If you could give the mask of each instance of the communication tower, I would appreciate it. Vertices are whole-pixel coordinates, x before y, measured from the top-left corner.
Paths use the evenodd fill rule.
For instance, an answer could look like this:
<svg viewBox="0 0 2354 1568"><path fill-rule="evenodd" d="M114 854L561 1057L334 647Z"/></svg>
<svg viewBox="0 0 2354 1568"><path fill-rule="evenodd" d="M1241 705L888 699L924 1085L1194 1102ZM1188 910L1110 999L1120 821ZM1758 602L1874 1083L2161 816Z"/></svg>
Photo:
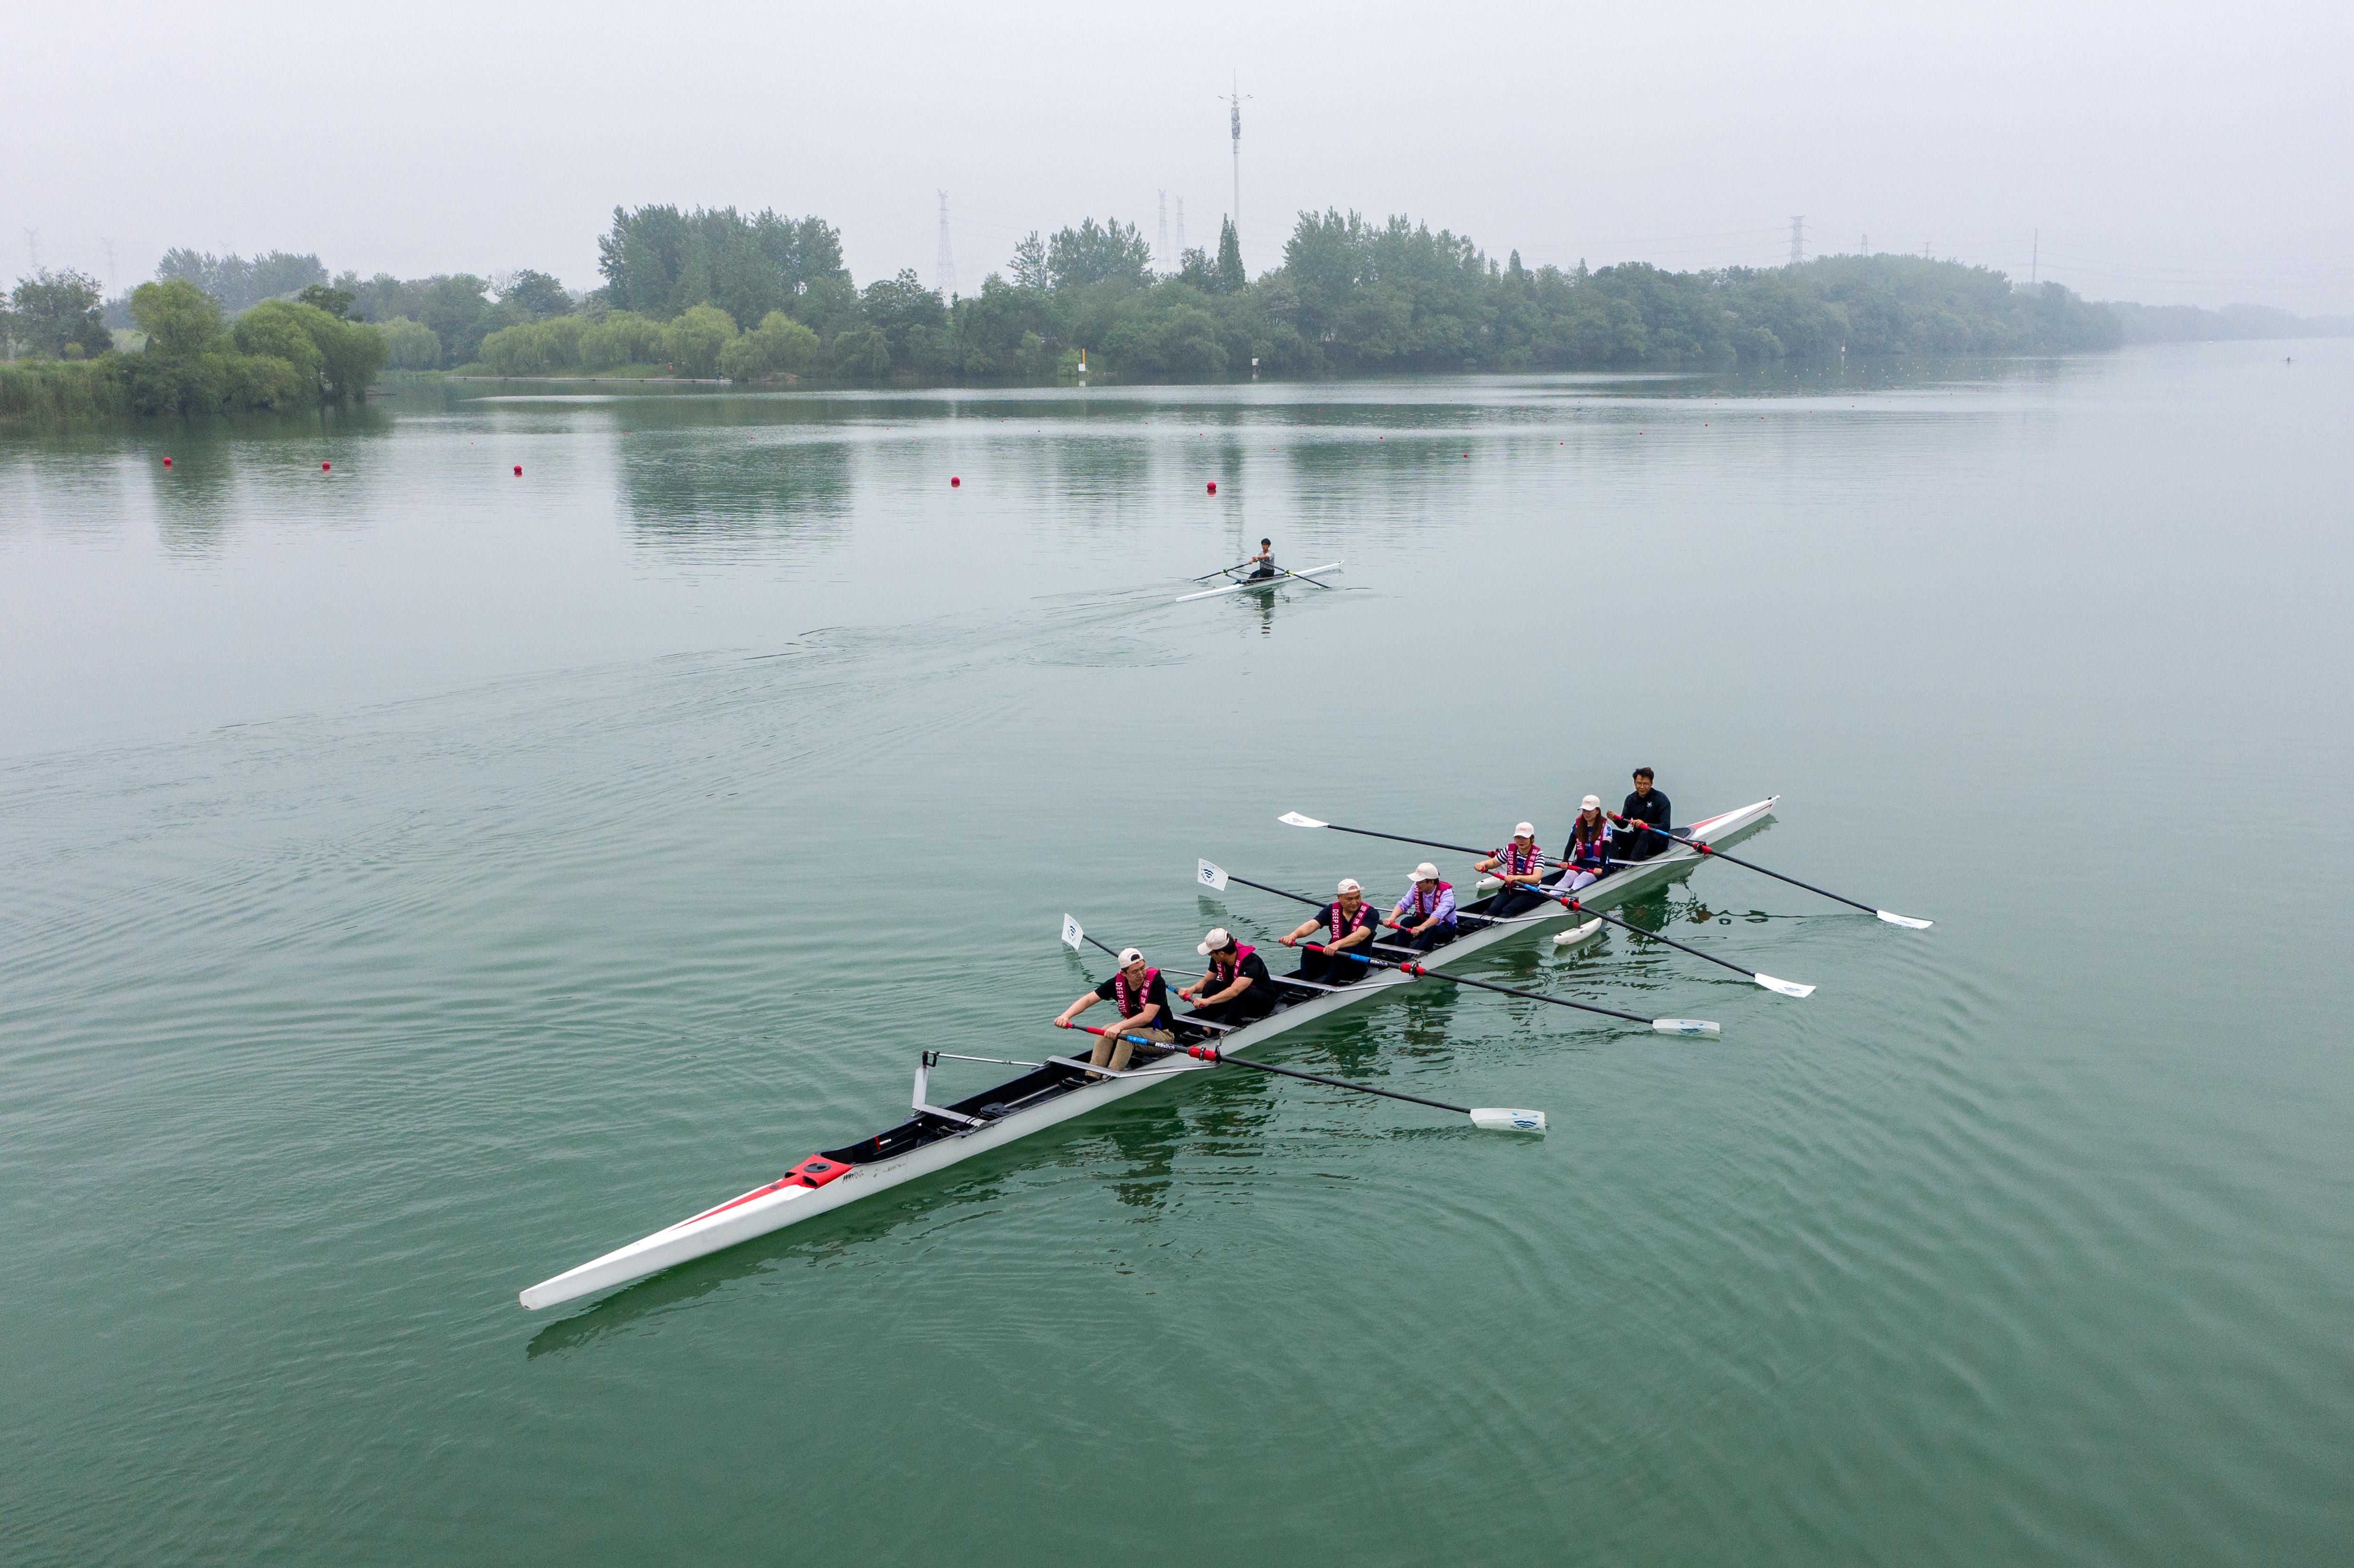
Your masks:
<svg viewBox="0 0 2354 1568"><path fill-rule="evenodd" d="M1229 105L1233 163L1233 206L1230 214L1235 226L1238 249L1240 239L1239 150L1241 130L1239 104L1248 97L1238 92L1238 72L1233 80L1234 90L1227 95L1220 95Z"/></svg>
<svg viewBox="0 0 2354 1568"><path fill-rule="evenodd" d="M1791 228L1789 265L1795 267L1802 264L1805 259L1804 218L1803 215L1791 217Z"/></svg>
<svg viewBox="0 0 2354 1568"><path fill-rule="evenodd" d="M952 251L948 202L949 193L944 189L938 191L938 232L935 287L945 300L953 299L957 287Z"/></svg>
<svg viewBox="0 0 2354 1568"><path fill-rule="evenodd" d="M1156 248L1156 258L1159 270L1164 272L1174 271L1170 246L1168 199L1165 188L1158 192L1158 220Z"/></svg>

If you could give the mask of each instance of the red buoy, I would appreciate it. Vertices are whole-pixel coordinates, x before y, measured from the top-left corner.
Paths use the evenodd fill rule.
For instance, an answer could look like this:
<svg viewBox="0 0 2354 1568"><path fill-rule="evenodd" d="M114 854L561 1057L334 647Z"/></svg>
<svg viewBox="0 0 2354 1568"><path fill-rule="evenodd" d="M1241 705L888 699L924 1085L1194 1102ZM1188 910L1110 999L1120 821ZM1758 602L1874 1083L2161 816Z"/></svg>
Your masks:
<svg viewBox="0 0 2354 1568"><path fill-rule="evenodd" d="M162 461L163 466L167 469L173 467L174 459L166 455Z"/></svg>
<svg viewBox="0 0 2354 1568"><path fill-rule="evenodd" d="M1207 482L1207 493L1213 495L1217 494L1217 484L1215 481L1212 481Z"/></svg>
<svg viewBox="0 0 2354 1568"><path fill-rule="evenodd" d="M323 460L321 466L322 471L328 471L331 468L331 463Z"/></svg>
<svg viewBox="0 0 2354 1568"><path fill-rule="evenodd" d="M514 464L513 470L514 475L517 477L521 476L523 472L522 465Z"/></svg>
<svg viewBox="0 0 2354 1568"><path fill-rule="evenodd" d="M952 488L960 487L960 476L952 476L949 482Z"/></svg>

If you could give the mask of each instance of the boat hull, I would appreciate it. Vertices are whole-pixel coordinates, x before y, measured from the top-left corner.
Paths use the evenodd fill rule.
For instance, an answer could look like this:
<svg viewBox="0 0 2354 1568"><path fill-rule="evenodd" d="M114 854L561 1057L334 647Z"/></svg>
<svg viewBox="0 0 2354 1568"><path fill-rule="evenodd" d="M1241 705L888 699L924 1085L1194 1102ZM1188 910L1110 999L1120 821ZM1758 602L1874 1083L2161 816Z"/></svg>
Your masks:
<svg viewBox="0 0 2354 1568"><path fill-rule="evenodd" d="M518 1295L522 1307L536 1310L588 1296L827 1213L1191 1074L1213 1070L1214 1064L1176 1054L1120 1077L1060 1089L1034 1104L1020 1105L971 1128L932 1137L903 1153L887 1153L887 1140L919 1125L921 1118L875 1136L876 1157L864 1158L864 1142L812 1158L811 1165L849 1164L817 1185L805 1185L790 1175L525 1289ZM1217 1040L1222 1054L1246 1056L1291 1030L1400 987L1418 983L1415 977L1384 969L1353 984L1301 1001ZM1592 884L1576 895L1588 910L1609 908L1688 874L1706 858L1691 850L1676 849ZM1422 965L1443 970L1504 941L1553 931L1586 916L1551 904L1546 908L1475 930L1424 956ZM1779 798L1776 797L1691 825L1690 832L1729 847L1763 821ZM984 1093L952 1107L970 1115L994 1108ZM1018 1088L1027 1078L988 1093ZM1465 906L1475 914L1485 899Z"/></svg>

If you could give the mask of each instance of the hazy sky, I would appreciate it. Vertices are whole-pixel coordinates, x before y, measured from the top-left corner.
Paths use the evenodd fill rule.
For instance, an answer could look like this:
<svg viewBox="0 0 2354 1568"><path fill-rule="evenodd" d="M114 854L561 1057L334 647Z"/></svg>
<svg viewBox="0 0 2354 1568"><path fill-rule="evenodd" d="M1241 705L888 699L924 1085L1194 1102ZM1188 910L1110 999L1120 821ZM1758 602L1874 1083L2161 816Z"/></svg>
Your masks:
<svg viewBox="0 0 2354 1568"><path fill-rule="evenodd" d="M1224 90L1238 70L1243 92L1242 237L1253 272L1276 264L1295 211L1309 207L1410 214L1534 263L1649 260L1676 269L1787 260L1791 215L1805 214L1809 249L1929 249L2026 274L2039 228L2042 271L2100 297L2354 311L2354 99L2344 81L2354 30L2344 5L1721 4L1572 9L1523 5L1301 6L1195 0L1173 6L854 5L413 5L387 9L229 0L201 7L102 1L15 12L0 58L1 279L27 270L32 228L42 262L106 273L109 238L118 286L146 277L164 249L316 250L331 269L401 274L541 267L577 288L595 285L595 240L614 205L666 201L819 214L838 227L859 280L910 266L935 281L939 189L949 191L957 280L970 291L1025 231L1112 213L1156 235L1158 192L1183 198L1187 242L1212 246L1232 187Z"/></svg>

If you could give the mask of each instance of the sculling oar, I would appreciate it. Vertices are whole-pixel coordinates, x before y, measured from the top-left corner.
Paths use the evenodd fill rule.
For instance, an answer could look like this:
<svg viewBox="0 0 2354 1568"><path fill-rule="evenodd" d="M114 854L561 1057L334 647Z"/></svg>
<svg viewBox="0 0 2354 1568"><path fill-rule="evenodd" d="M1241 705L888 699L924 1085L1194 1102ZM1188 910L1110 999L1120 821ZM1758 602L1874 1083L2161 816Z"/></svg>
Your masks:
<svg viewBox="0 0 2354 1568"><path fill-rule="evenodd" d="M1320 900L1254 882L1228 873L1205 860L1199 860L1196 878L1201 885L1215 891L1224 891L1228 882L1235 882L1320 909L1330 900ZM1458 910L1458 919L1485 926L1507 923L1494 917ZM1382 923L1388 928L1404 929L1397 922L1384 918Z"/></svg>
<svg viewBox="0 0 2354 1568"><path fill-rule="evenodd" d="M1416 978L1437 978L1458 984L1594 1012L1647 1025L1656 1033L1682 1035L1721 1035L1721 1026L1717 1022L1688 1019L1655 1019L1526 990L1433 970L1419 963L1383 960L1310 942L1302 945L1329 956L1345 958L1375 968L1394 969Z"/></svg>
<svg viewBox="0 0 2354 1568"><path fill-rule="evenodd" d="M1195 582L1203 582L1214 577L1226 575L1252 564L1250 560L1246 560L1208 574L1204 574L1190 580Z"/></svg>
<svg viewBox="0 0 2354 1568"><path fill-rule="evenodd" d="M1062 940L1075 950L1078 949L1082 941L1090 944L1108 955L1117 959L1118 951L1087 934L1075 918L1066 913L1064 918Z"/></svg>
<svg viewBox="0 0 2354 1568"><path fill-rule="evenodd" d="M1612 821L1627 828L1640 828L1696 850L1703 856L1712 856L1775 878L1874 915L1882 921L1911 929L1927 929L1934 921L1906 916L1861 903L1737 857L1717 849L1702 840L1681 838L1653 824L1633 821L1616 813L1606 813Z"/></svg>
<svg viewBox="0 0 2354 1568"><path fill-rule="evenodd" d="M1220 1065L1243 1065L1265 1072L1364 1094L1400 1100L1469 1117L1475 1127L1484 1130L1543 1133L1547 1123L1543 1111L1494 1107L1467 1107L1406 1094L1224 1054L1215 1046L1197 1045L1182 1048L1187 1055ZM1070 1024L1106 1038L1118 1038L1146 1046L1160 1047L1161 1044L1138 1035L1113 1035L1099 1027Z"/></svg>
<svg viewBox="0 0 2354 1568"><path fill-rule="evenodd" d="M1312 906L1320 907L1326 902L1254 882L1230 874L1203 858L1198 861L1197 882L1211 890L1223 892L1231 881Z"/></svg>
<svg viewBox="0 0 2354 1568"><path fill-rule="evenodd" d="M1285 824L1301 828L1324 829L1458 852L1482 856L1493 856L1500 852L1496 849L1483 849L1437 841L1431 841L1352 827L1310 818L1297 812L1286 812L1278 819Z"/></svg>
<svg viewBox="0 0 2354 1568"><path fill-rule="evenodd" d="M1560 903L1569 909L1604 921L1638 936L1659 942L1736 972L1762 987L1791 997L1805 998L1817 989L1814 985L1787 981L1761 972L1745 970L1740 966L1659 935L1631 925L1611 915L1591 908L1574 896L1544 890L1543 895Z"/></svg>

